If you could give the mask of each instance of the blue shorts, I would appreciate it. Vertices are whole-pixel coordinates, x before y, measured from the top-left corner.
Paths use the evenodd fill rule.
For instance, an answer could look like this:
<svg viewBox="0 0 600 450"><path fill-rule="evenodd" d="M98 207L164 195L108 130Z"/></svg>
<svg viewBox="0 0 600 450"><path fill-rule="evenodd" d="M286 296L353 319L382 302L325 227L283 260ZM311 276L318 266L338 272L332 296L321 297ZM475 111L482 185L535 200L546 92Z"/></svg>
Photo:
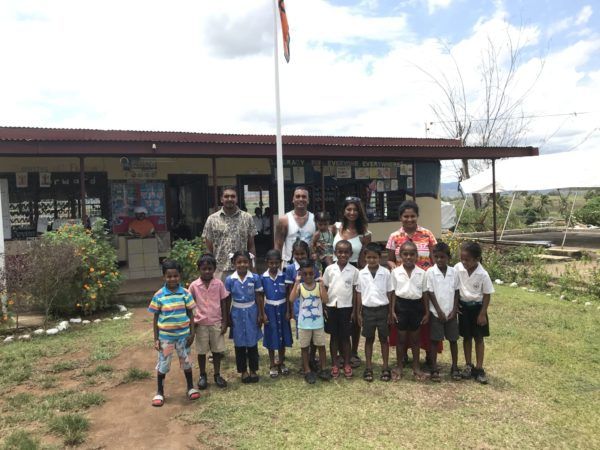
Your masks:
<svg viewBox="0 0 600 450"><path fill-rule="evenodd" d="M192 369L192 364L190 358L190 347L188 347L186 341L188 337L185 337L175 341L165 340L160 340L160 347L161 349L158 353L158 361L156 367L157 371L162 374L166 374L169 372L174 352L177 354L181 368L185 371Z"/></svg>

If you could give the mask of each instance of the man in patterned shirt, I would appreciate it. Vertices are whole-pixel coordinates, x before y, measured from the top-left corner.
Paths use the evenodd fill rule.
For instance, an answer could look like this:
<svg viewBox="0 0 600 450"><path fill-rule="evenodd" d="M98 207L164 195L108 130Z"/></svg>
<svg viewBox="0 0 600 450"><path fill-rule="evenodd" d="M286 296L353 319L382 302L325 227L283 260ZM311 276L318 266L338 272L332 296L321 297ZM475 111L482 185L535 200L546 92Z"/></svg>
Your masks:
<svg viewBox="0 0 600 450"><path fill-rule="evenodd" d="M214 277L224 280L235 271L229 255L239 250L249 251L252 255L256 254L254 238L257 232L253 217L248 213L239 209L237 205L237 192L235 187L227 186L223 188L221 198L222 208L208 217L202 233L208 251L213 254L217 262L217 268Z"/></svg>

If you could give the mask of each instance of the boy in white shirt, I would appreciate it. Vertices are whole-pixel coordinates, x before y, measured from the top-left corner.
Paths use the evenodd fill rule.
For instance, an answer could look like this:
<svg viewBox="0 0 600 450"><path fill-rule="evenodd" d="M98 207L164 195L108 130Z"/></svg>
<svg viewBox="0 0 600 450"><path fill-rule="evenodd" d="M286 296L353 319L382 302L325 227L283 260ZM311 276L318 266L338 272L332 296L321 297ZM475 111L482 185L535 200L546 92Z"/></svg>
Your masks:
<svg viewBox="0 0 600 450"><path fill-rule="evenodd" d="M348 263L352 253L352 247L350 242L346 240L339 240L336 245L334 251L337 258L336 263L327 267L322 278L327 291L328 299L324 312L326 317L325 328L326 333L330 334L330 350L332 361L331 375L336 379L340 374L336 358L339 350L344 360L344 374L346 378L351 378L353 374L350 362L350 337L352 330L356 300L354 287L357 283L359 269Z"/></svg>
<svg viewBox="0 0 600 450"><path fill-rule="evenodd" d="M462 373L462 378L473 378L483 384L487 384L488 380L483 368L484 352L484 337L489 336L489 324L487 312L491 296L495 291L489 275L485 269L480 265L482 251L480 245L474 242L467 242L462 245L461 250L460 262L454 266L458 276L460 296L459 307L460 314L459 321L459 331L463 339L463 344L466 366ZM475 339L476 367L472 363L472 343Z"/></svg>
<svg viewBox="0 0 600 450"><path fill-rule="evenodd" d="M375 332L377 331L381 347L383 363L380 379L384 381L391 381L391 372L389 368L389 345L388 341L389 327L392 323L391 297L393 293L390 270L380 265L381 247L375 243L370 243L365 246L365 257L367 266L359 271L358 282L356 286L357 298L357 321L362 330L362 334L365 338L366 367L363 374L363 379L369 382L373 381L372 356L375 337Z"/></svg>
<svg viewBox="0 0 600 450"><path fill-rule="evenodd" d="M429 376L420 370L420 349L419 340L421 324L426 324L429 318L426 289L426 275L424 270L415 265L418 253L416 245L411 241L406 241L400 248L401 265L397 266L392 272L392 287L395 294L392 298L392 306L393 316L398 332L398 343L396 347L397 366L393 371L392 380L397 381L402 377L403 363L403 356L410 345L413 358L413 375L417 381L425 381Z"/></svg>
<svg viewBox="0 0 600 450"><path fill-rule="evenodd" d="M430 323L430 332L432 348L437 348L438 344L445 338L449 340L452 360L451 373L451 378L456 381L462 378L457 364L458 350L457 342L459 337L458 320L457 316L459 295L458 286L458 278L453 267L448 265L450 257L450 248L446 243L438 242L432 249L435 265L426 272L427 286L429 297ZM437 352L432 352L431 381L441 382L437 361Z"/></svg>

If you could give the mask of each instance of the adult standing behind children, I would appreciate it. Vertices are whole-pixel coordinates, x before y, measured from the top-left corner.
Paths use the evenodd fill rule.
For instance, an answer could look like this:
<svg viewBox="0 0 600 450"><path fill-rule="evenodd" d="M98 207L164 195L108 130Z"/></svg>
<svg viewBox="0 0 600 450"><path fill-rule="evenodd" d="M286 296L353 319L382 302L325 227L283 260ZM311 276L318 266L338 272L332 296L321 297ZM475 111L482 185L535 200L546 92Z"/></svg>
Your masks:
<svg viewBox="0 0 600 450"><path fill-rule="evenodd" d="M294 209L278 219L275 232L275 249L281 250L284 263L290 262L292 258L292 246L296 240L301 240L310 245L313 235L316 230L313 213L308 211L309 195L307 187L299 186L294 189L292 201Z"/></svg>
<svg viewBox="0 0 600 450"><path fill-rule="evenodd" d="M234 267L231 261L231 255L237 251L249 251L252 255L256 255L256 250L254 238L257 233L253 218L250 214L239 209L237 202L237 192L234 186L225 186L221 196L222 208L209 216L203 230L202 236L205 240L207 251L213 254L217 262L217 269L214 276L223 281L235 271Z"/></svg>
<svg viewBox="0 0 600 450"><path fill-rule="evenodd" d="M359 269L365 266L363 247L371 242L371 233L368 229L368 223L365 211L361 201L358 197L354 197L350 196L345 198L342 211L342 221L335 223L334 228L335 235L333 241L334 249L338 241L345 240L351 244L352 254L349 261L350 264ZM355 368L359 366L361 361L358 355L358 350L360 339L361 329L356 321L352 323L351 346L351 365ZM335 254L332 260L337 261Z"/></svg>
<svg viewBox="0 0 600 450"><path fill-rule="evenodd" d="M401 264L400 259L400 248L405 242L410 241L416 245L418 254L417 257L416 266L426 271L433 266L433 246L438 242L431 231L418 225L419 209L418 205L413 201L404 201L399 207L399 217L402 225L400 229L390 235L386 247L388 250L388 266L391 271ZM430 352L430 329L429 324L425 324L421 328L420 346L426 351L428 363L431 363L432 359ZM395 328L392 328L390 336L390 346L396 346L397 334ZM437 348L441 351L441 345Z"/></svg>

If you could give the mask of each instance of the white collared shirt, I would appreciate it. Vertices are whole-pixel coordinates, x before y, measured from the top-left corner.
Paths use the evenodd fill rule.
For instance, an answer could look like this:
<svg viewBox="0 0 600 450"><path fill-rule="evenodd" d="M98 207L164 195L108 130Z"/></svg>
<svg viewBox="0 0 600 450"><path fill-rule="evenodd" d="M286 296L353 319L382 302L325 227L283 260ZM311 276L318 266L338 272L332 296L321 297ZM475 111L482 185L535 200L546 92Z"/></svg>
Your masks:
<svg viewBox="0 0 600 450"><path fill-rule="evenodd" d="M466 268L460 262L453 267L457 273L459 283L460 299L465 302L475 302L482 303L484 294L491 294L495 292L492 282L486 270L479 264L470 276L469 275Z"/></svg>
<svg viewBox="0 0 600 450"><path fill-rule="evenodd" d="M389 304L388 292L394 291L393 290L390 271L382 266L379 266L374 278L368 267L366 267L359 271L358 280L356 287L357 292L361 293L361 302L363 307L375 307L387 305Z"/></svg>
<svg viewBox="0 0 600 450"><path fill-rule="evenodd" d="M427 288L425 271L417 266L414 267L410 276L407 273L403 265L399 265L391 272L392 283L392 287L397 297L405 299L416 300L420 300Z"/></svg>
<svg viewBox="0 0 600 450"><path fill-rule="evenodd" d="M445 276L436 264L429 269L426 273L427 285L427 290L433 293L442 312L447 316L452 312L454 305L455 292L459 288L457 275L455 269L448 265ZM433 316L438 317L437 312L431 301L430 304L430 311L435 315Z"/></svg>
<svg viewBox="0 0 600 450"><path fill-rule="evenodd" d="M353 293L354 286L357 284L359 270L349 263L342 270L337 263L327 266L323 278L324 286L328 289L328 301L327 306L332 307L343 308L352 307Z"/></svg>

